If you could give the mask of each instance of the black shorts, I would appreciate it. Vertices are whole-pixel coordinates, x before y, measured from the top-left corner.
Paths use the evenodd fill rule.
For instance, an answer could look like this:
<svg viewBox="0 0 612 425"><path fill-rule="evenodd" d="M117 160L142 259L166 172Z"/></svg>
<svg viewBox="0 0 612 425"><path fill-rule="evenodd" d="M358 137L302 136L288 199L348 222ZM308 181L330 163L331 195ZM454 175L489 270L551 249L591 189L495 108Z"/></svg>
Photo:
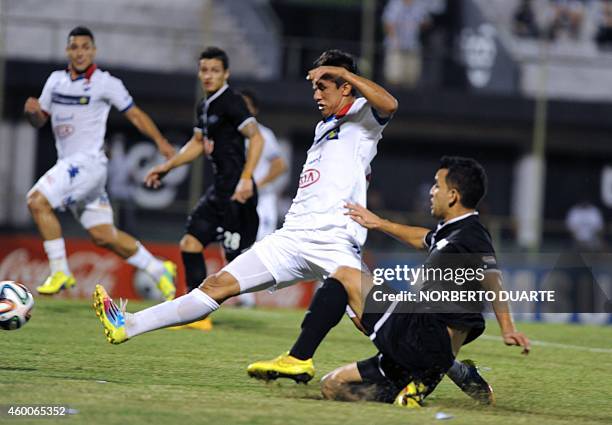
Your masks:
<svg viewBox="0 0 612 425"><path fill-rule="evenodd" d="M384 314L380 313L363 314L362 324L371 337L379 352L376 356L358 362L357 367L365 384L374 384L376 401L392 403L399 391L412 381L416 380L433 389L440 379L452 365L454 360L450 338L445 324L434 314L417 314L393 313L389 315L382 325L375 330L376 323L383 318Z"/></svg>
<svg viewBox="0 0 612 425"><path fill-rule="evenodd" d="M224 249L227 261L231 261L255 242L259 224L259 218L257 212L257 193L256 188L254 195L244 204L235 201L231 201L226 197L220 198L212 185L191 212L186 222L186 233L192 235L204 246L214 242L220 242Z"/></svg>

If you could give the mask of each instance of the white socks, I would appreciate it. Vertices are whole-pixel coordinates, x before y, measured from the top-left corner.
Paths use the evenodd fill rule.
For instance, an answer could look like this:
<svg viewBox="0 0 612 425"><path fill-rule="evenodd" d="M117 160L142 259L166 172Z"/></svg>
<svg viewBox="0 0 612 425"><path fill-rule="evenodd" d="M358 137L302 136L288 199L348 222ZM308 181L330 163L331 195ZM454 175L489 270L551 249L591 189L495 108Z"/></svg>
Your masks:
<svg viewBox="0 0 612 425"><path fill-rule="evenodd" d="M137 252L130 257L126 259L127 263L139 269L144 271L152 277L157 283L165 272L165 269L162 261L155 257L139 242L137 242Z"/></svg>
<svg viewBox="0 0 612 425"><path fill-rule="evenodd" d="M68 275L71 275L67 260L64 239L62 238L56 239L43 242L44 249L48 258L50 267L51 274L53 274L60 271Z"/></svg>
<svg viewBox="0 0 612 425"><path fill-rule="evenodd" d="M167 301L157 305L138 312L134 314L126 314L126 335L130 338L137 335L157 329L165 327L179 325L192 322L203 318L219 308L219 303L197 288L188 293L171 301Z"/></svg>
<svg viewBox="0 0 612 425"><path fill-rule="evenodd" d="M155 281L159 281L165 272L163 261L154 257L144 246L137 242L138 246L137 252L126 260L131 265L148 273ZM64 239L59 237L58 239L43 241L44 249L48 258L51 274L60 271L68 275L72 275L68 265Z"/></svg>

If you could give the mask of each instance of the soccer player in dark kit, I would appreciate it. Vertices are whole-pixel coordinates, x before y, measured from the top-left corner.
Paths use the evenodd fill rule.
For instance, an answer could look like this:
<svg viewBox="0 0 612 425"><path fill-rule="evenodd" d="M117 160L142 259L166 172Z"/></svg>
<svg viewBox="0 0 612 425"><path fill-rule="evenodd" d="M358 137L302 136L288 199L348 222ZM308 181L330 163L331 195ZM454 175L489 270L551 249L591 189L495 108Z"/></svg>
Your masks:
<svg viewBox="0 0 612 425"><path fill-rule="evenodd" d="M215 47L209 47L200 55L198 76L206 96L197 106L196 121L192 137L177 155L150 170L146 177L146 185L158 188L164 175L174 168L192 161L202 154L208 154L212 159L215 174L214 183L200 199L188 218L185 233L180 242L182 257L185 268L188 291L198 287L207 276L206 266L202 252L208 244L219 241L223 245L227 261L231 261L255 242L258 229L257 194L252 175L262 150L264 142L255 119L250 113L241 95L233 91L228 85L229 71L229 61L225 51ZM191 325L205 330L210 328L210 321L201 321ZM245 137L251 141L245 155Z"/></svg>
<svg viewBox="0 0 612 425"><path fill-rule="evenodd" d="M403 406L418 407L426 396L431 393L452 366L461 346L474 340L483 333L485 326L480 303L447 303L413 302L404 302L383 297L390 290L369 284L349 285L347 280L344 284L350 305L355 312L362 327L379 351L376 356L338 368L322 378L322 392L325 398L353 401L369 400L399 404ZM428 250L429 254L422 270L476 270L470 284L455 279L425 278L416 294L437 292L487 290L498 294L503 286L489 232L480 222L476 207L486 192L487 179L484 169L473 159L454 157L443 157L430 193L432 215L442 220L435 230L398 224L382 219L358 204L347 204L348 213L356 222L369 229L382 231L415 248ZM530 342L524 334L516 330L507 302L496 300L492 304L505 344L521 346L525 355L530 351ZM493 394L484 381L466 379L474 388L461 388L475 398L491 404ZM482 274L479 280L477 270L481 270ZM364 300L362 294L368 293Z"/></svg>

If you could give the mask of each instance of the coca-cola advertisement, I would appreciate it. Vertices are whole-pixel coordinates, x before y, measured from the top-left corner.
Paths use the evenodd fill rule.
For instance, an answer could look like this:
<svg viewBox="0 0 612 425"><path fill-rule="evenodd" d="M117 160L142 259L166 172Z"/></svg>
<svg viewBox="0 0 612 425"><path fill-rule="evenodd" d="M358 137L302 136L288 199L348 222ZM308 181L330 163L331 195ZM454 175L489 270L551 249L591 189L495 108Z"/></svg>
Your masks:
<svg viewBox="0 0 612 425"><path fill-rule="evenodd" d="M161 296L151 279L143 273L137 271L114 253L96 246L87 239L67 238L66 243L69 264L77 282L76 287L61 293L58 297L67 298L89 298L94 290L96 284L100 283L110 292L113 297L131 299L161 299ZM44 281L49 274L49 265L43 247L41 239L27 235L0 236L0 280L13 280L22 283L35 293L34 289ZM314 283L301 283L291 287L276 291L264 291L256 294L257 306L268 307L304 308L308 306L314 290ZM178 244L146 242L146 247L156 256L173 261L178 265L178 272L176 281L177 295L184 294L186 287ZM204 250L208 273L214 273L220 270L225 263L222 250L217 247L212 247Z"/></svg>

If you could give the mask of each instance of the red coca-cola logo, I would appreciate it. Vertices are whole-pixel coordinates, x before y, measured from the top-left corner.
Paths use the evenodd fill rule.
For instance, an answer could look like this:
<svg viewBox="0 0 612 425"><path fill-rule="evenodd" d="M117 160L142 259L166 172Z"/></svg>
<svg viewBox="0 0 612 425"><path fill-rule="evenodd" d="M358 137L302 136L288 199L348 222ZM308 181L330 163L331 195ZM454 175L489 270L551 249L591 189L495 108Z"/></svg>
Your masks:
<svg viewBox="0 0 612 425"><path fill-rule="evenodd" d="M70 268L77 281L77 289L63 292L73 298L89 298L97 283L101 283L110 291L117 282L114 273L121 265L121 260L112 254L100 254L93 251L78 251L69 256L68 260ZM27 248L18 248L8 253L0 262L0 280L12 280L27 285L31 291L45 280L49 273L48 261L41 259L31 258Z"/></svg>
<svg viewBox="0 0 612 425"><path fill-rule="evenodd" d="M315 169L305 169L301 174L299 180L299 188L305 188L317 182L320 178L320 172Z"/></svg>

